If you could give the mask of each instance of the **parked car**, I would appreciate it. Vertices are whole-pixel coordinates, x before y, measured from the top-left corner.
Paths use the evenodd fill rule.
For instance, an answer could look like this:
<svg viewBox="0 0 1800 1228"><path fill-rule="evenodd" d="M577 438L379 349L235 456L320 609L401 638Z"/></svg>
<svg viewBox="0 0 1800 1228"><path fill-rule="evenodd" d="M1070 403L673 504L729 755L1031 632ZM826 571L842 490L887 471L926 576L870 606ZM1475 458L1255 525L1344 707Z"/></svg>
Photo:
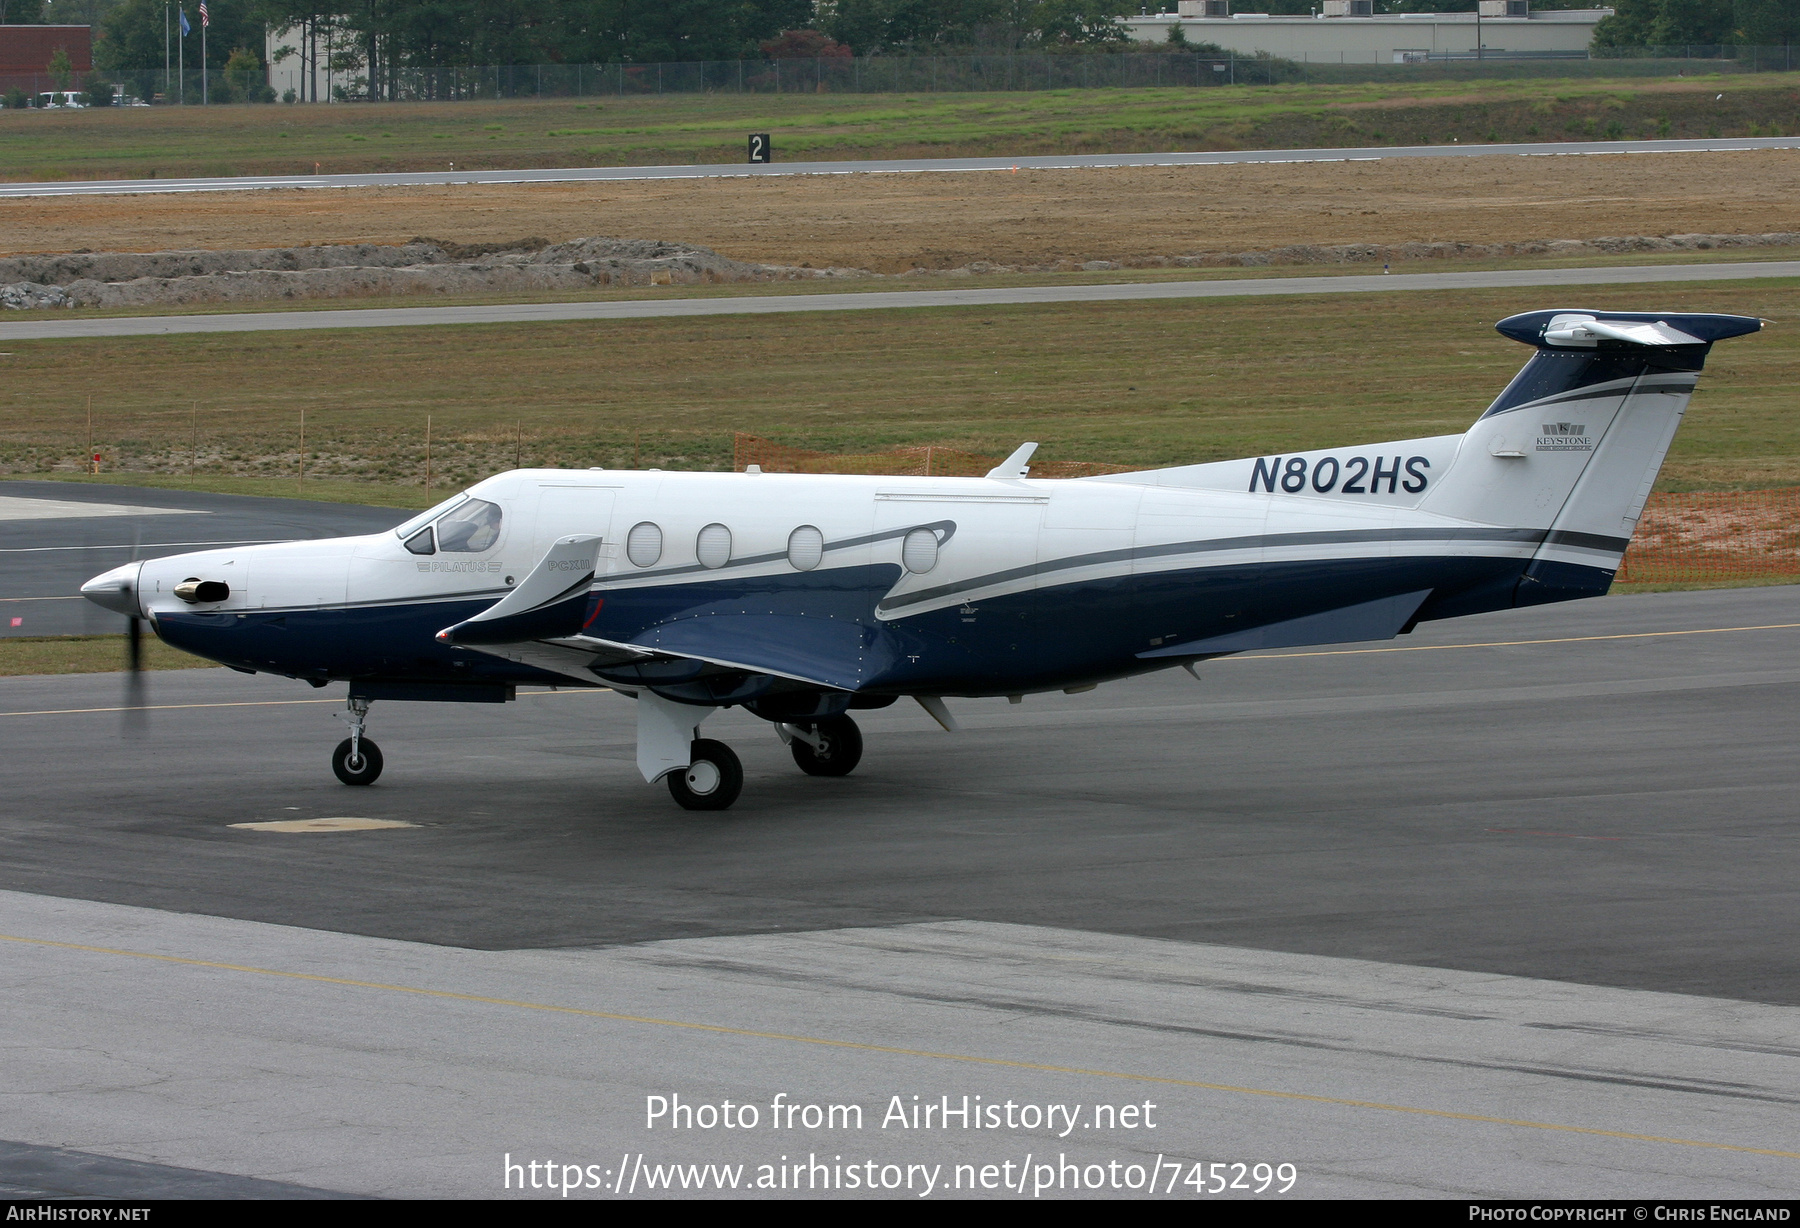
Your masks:
<svg viewBox="0 0 1800 1228"><path fill-rule="evenodd" d="M87 104L81 99L81 91L64 90L62 91L46 91L38 93L36 106L41 109L84 109Z"/></svg>

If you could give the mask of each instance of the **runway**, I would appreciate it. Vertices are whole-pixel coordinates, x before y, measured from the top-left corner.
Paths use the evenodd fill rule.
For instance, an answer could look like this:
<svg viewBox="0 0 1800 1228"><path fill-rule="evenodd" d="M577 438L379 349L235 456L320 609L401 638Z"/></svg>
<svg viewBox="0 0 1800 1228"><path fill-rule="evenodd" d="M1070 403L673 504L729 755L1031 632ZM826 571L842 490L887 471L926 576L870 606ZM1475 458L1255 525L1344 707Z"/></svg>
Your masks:
<svg viewBox="0 0 1800 1228"><path fill-rule="evenodd" d="M804 312L878 310L1276 295L1381 293L1505 288L1688 283L1800 276L1800 261L1747 262L1240 279L1122 284L1094 284L672 299L293 311L0 321L0 342L195 333L227 333L369 327L411 327L459 324L500 324Z"/></svg>
<svg viewBox="0 0 1800 1228"><path fill-rule="evenodd" d="M1553 142L1508 144L1144 153L1130 154L864 160L759 164L711 164L658 166L361 173L357 174L0 183L0 198L291 189L322 189L467 184L506 184L874 173L929 173L1125 167L1192 166L1261 163L1370 161L1395 158L1657 154L1800 148L1800 136L1715 139Z"/></svg>
<svg viewBox="0 0 1800 1228"><path fill-rule="evenodd" d="M165 1183L247 1179L359 1195L504 1196L504 1156L595 1166L591 1196L611 1196L667 1163L895 1165L895 1173L1023 1164L1026 1185L979 1194L1028 1198L1045 1161L1145 1172L1166 1161L1296 1163L1295 1196L1793 1197L1800 1184L1800 976L1790 943L1800 912L1800 848L1793 827L1800 586L1610 598L1424 626L1392 644L1266 654L1025 703L951 701L966 732L947 736L907 705L859 715L870 751L854 777L804 778L763 724L733 711L706 723L745 758L745 797L726 815L684 813L631 772L631 702L611 693L533 693L504 708L378 703L370 725L389 767L374 789L346 790L328 775L339 690L207 670L152 675L147 713L120 714L117 676L0 679L10 769L0 877L7 1036L36 1059L8 1102L15 1149L0 1148L0 1181L24 1189L77 1181L86 1155L145 1164ZM1078 1128L904 1129L880 1119L918 1101L1081 1105ZM756 1129L647 1126L647 1096L762 1106ZM778 1098L862 1106L864 1128L770 1129ZM341 815L417 825L296 834L231 825ZM1158 1126L1092 1125L1092 1108L1148 1102Z"/></svg>
<svg viewBox="0 0 1800 1228"><path fill-rule="evenodd" d="M410 512L300 499L278 499L43 480L0 479L0 637L122 633L122 620L79 596L79 586L91 577L120 564L220 545L341 536L378 531L399 524Z"/></svg>

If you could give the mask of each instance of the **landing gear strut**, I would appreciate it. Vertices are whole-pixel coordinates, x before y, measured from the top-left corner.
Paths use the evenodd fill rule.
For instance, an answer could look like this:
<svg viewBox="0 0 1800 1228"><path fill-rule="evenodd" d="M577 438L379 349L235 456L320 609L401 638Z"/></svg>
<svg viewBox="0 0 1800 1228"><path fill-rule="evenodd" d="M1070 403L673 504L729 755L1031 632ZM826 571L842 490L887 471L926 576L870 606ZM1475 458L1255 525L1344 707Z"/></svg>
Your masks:
<svg viewBox="0 0 1800 1228"><path fill-rule="evenodd" d="M858 764L862 755L863 743L859 728L848 715L837 715L806 723L785 723L777 726L777 730L789 747L797 764L803 772L815 776L832 777L848 775Z"/></svg>
<svg viewBox="0 0 1800 1228"><path fill-rule="evenodd" d="M383 757L377 745L363 736L364 728L371 700L353 695L348 701L348 713L337 714L349 726L350 736L336 747L332 756L332 771L343 784L354 786L371 785L379 776L383 768Z"/></svg>
<svg viewBox="0 0 1800 1228"><path fill-rule="evenodd" d="M672 772L666 778L672 798L684 809L699 811L727 809L735 802L742 790L743 772L739 758L725 743L707 739L695 739L691 746L689 767Z"/></svg>

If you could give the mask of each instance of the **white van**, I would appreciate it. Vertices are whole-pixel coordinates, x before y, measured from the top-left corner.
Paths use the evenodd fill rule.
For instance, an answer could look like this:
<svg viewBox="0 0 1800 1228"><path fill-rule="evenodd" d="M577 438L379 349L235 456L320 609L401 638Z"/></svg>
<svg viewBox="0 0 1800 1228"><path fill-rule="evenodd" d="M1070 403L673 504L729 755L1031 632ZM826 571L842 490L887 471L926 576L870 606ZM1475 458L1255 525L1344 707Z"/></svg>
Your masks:
<svg viewBox="0 0 1800 1228"><path fill-rule="evenodd" d="M37 95L36 106L41 109L82 109L87 105L83 100L81 91L45 91Z"/></svg>

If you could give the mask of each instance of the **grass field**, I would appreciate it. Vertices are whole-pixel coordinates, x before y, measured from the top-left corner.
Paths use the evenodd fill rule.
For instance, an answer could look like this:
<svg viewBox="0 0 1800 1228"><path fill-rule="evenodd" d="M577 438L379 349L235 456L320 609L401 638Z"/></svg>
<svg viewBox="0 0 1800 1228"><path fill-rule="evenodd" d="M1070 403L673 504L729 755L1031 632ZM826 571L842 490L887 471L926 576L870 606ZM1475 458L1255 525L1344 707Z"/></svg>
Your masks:
<svg viewBox="0 0 1800 1228"><path fill-rule="evenodd" d="M905 156L1100 152L1652 137L1775 135L1800 132L1800 90L1789 73L1675 78L1561 79L960 94L873 95L719 94L486 102L134 108L61 112L0 111L0 180L52 179L329 172L641 164L742 161L746 132L770 131L780 161Z"/></svg>
<svg viewBox="0 0 1800 1228"><path fill-rule="evenodd" d="M0 639L0 676L114 672L125 668L126 645L123 635L15 638ZM162 670L209 667L216 664L171 647L150 634L142 642L141 663L145 669Z"/></svg>
<svg viewBox="0 0 1800 1228"><path fill-rule="evenodd" d="M245 480L264 493L295 493L301 410L306 411L306 468L339 492L424 499L426 418L431 420L433 483L438 492L501 469L528 464L726 468L734 430L800 446L848 452L931 442L1002 455L1025 438L1042 442L1044 458L1153 466L1464 430L1524 361L1526 350L1493 334L1493 320L1574 297L1537 290L939 309L757 317L14 342L0 361L0 470L73 473L87 449L87 404L93 402L93 439L108 475L163 473L171 482ZM1792 403L1800 375L1800 335L1778 327L1718 349L1662 475L1663 491L1800 485L1800 423ZM1655 300L1683 310L1719 310L1790 321L1800 317L1800 280L1657 287ZM1581 305L1636 307L1652 294L1647 288L1583 290Z"/></svg>

